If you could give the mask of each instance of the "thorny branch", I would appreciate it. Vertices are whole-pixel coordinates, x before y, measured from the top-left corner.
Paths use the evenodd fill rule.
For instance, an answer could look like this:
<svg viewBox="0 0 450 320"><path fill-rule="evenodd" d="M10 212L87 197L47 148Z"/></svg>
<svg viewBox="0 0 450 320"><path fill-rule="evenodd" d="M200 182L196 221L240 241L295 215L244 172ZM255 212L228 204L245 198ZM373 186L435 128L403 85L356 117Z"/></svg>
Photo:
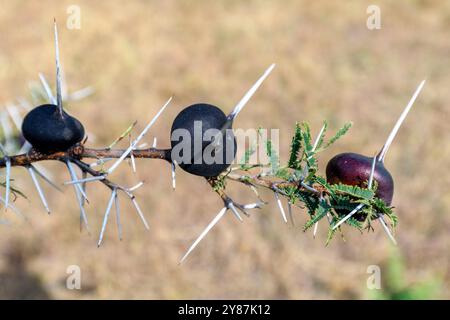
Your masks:
<svg viewBox="0 0 450 320"><path fill-rule="evenodd" d="M126 150L124 149L115 149L103 148L101 149L87 148L80 144L75 146L64 152L42 153L32 149L29 152L22 154L0 158L0 168L6 167L8 160L12 166L27 166L36 162L48 160L53 160L76 159L81 160L85 158L101 159L108 158L120 158ZM126 157L127 158L133 157L138 158L162 159L171 162L170 149L146 148L148 149L136 149L131 151Z"/></svg>

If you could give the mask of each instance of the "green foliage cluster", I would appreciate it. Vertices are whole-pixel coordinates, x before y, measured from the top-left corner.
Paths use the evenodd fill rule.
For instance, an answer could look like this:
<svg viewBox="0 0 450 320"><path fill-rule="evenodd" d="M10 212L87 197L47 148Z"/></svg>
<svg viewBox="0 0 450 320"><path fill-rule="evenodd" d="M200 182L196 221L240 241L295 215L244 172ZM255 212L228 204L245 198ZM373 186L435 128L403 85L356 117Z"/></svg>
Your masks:
<svg viewBox="0 0 450 320"><path fill-rule="evenodd" d="M375 196L377 186L376 181L370 189L356 186L341 184L330 185L324 177L319 174L318 161L318 154L333 144L348 132L352 124L348 123L338 130L330 139L326 141L327 123L325 121L318 136L313 140L309 123L304 122L296 124L290 147L290 154L286 165L281 165L279 157L273 149L270 139L265 144L266 152L270 162L270 169L269 174L266 178L271 178L284 182L292 182L288 185L280 183L277 191L288 198L291 204L298 203L306 208L309 218L304 227L305 232L316 223L326 218L329 224L329 231L327 243L331 240L337 231L341 231L340 227L333 230L334 226L347 214L361 204L364 206L358 211L358 216L365 219L356 219L354 216L346 220L345 224L360 231L367 230L372 230L371 222L382 214L389 219L393 228L397 225L397 218L392 209L382 200ZM245 152L240 169L246 172L252 168L248 163L250 157L255 151L256 147L251 147Z"/></svg>

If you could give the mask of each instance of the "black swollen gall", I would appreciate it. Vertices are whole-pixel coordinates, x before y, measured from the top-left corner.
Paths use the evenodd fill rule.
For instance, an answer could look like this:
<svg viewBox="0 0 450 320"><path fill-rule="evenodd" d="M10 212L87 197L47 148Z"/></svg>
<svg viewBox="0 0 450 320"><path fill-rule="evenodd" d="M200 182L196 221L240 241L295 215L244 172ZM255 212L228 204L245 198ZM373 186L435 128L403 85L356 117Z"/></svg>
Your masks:
<svg viewBox="0 0 450 320"><path fill-rule="evenodd" d="M43 152L64 151L83 140L85 133L84 128L80 121L63 111L61 114L57 105L46 104L37 107L30 111L25 117L22 126L22 132L25 139L38 151Z"/></svg>
<svg viewBox="0 0 450 320"><path fill-rule="evenodd" d="M184 109L177 115L172 124L171 133L172 160L178 164L185 171L195 175L207 177L216 177L230 166L234 159L236 154L236 141L232 129L232 125L235 118L243 108L273 69L276 65L272 64L248 91L228 116L219 108L213 105L205 103L197 103L189 106Z"/></svg>
<svg viewBox="0 0 450 320"><path fill-rule="evenodd" d="M63 109L62 103L61 82L61 70L59 60L59 52L57 28L55 20L54 26L56 66L56 91L57 95L56 100L51 96L51 92L48 91L49 98L52 104L45 104L37 107L30 111L25 117L22 126L22 133L25 139L32 145L35 150L42 152L46 152L65 151L83 140L85 133L84 128L80 121L66 113Z"/></svg>
<svg viewBox="0 0 450 320"><path fill-rule="evenodd" d="M187 138L191 141L188 141L185 150L181 149L178 159L174 159L183 170L195 175L207 177L215 177L228 168L234 159L236 154L236 140L232 131L227 129L227 118L223 111L217 107L209 104L199 103L187 107L179 113L172 124L171 133L171 145L173 151L179 145L185 143L184 139L174 140L178 130L181 135L184 131ZM187 162L181 159L184 151L190 151L190 156L187 157ZM204 139L210 131L210 139ZM209 145L211 145L210 152L206 153ZM198 150L194 147L198 145ZM208 161L208 157L212 158ZM214 140L217 136L217 141ZM174 151L171 156L174 156Z"/></svg>

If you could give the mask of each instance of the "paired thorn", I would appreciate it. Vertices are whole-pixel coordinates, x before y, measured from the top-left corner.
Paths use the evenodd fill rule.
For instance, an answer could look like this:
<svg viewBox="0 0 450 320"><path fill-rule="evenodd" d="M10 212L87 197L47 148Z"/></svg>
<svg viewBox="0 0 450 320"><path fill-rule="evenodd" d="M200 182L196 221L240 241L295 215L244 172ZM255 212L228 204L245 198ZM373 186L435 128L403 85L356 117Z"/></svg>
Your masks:
<svg viewBox="0 0 450 320"><path fill-rule="evenodd" d="M235 206L233 202L231 201L230 200L226 206L227 208L231 210L235 217L241 222L243 222L243 220L241 216L238 211L237 211Z"/></svg>
<svg viewBox="0 0 450 320"><path fill-rule="evenodd" d="M104 234L111 209L113 204L116 197L117 190L114 188L111 193L111 196L107 206L106 212L105 212L102 226L97 246L100 247L101 243L102 243Z"/></svg>
<svg viewBox="0 0 450 320"><path fill-rule="evenodd" d="M51 186L60 192L63 192L63 190L57 185L55 183L36 167L36 165L30 164L30 166L38 176L46 182Z"/></svg>
<svg viewBox="0 0 450 320"><path fill-rule="evenodd" d="M207 234L218 222L225 214L227 211L227 207L223 207L220 211L208 225L202 232L199 236L189 248L188 250L179 262L179 264L183 263L185 260L196 247L202 240Z"/></svg>
<svg viewBox="0 0 450 320"><path fill-rule="evenodd" d="M248 102L262 84L263 82L268 76L274 68L276 64L272 64L248 91L238 103L235 107L233 111L228 115L227 120L228 122L232 122L235 118Z"/></svg>
<svg viewBox="0 0 450 320"><path fill-rule="evenodd" d="M42 189L41 188L34 171L32 167L31 166L27 166L27 169L33 181L34 185L37 190L42 203L48 214L50 214L50 210L46 199Z"/></svg>
<svg viewBox="0 0 450 320"><path fill-rule="evenodd" d="M286 215L286 214L282 205L281 200L277 192L275 191L274 190L274 195L278 206L282 217L284 222L287 223L288 221Z"/></svg>
<svg viewBox="0 0 450 320"><path fill-rule="evenodd" d="M339 227L339 226L350 218L355 214L361 209L364 207L364 204L360 204L356 207L342 219L331 229L334 230ZM370 189L372 188L373 180L375 169L376 164L377 160L377 157L373 157L372 163L371 170L368 183L368 189Z"/></svg>
<svg viewBox="0 0 450 320"><path fill-rule="evenodd" d="M419 85L409 102L401 114L399 118L394 126L385 143L377 157L379 162L384 162L385 157L387 152L395 137L398 131L405 119L413 105L424 85L426 80L423 80Z"/></svg>
<svg viewBox="0 0 450 320"><path fill-rule="evenodd" d="M136 146L159 117L166 107L168 106L172 99L172 97L170 97L167 101L154 117L149 123L135 140L131 143L129 147L113 165L108 169L107 174L111 174L120 164Z"/></svg>

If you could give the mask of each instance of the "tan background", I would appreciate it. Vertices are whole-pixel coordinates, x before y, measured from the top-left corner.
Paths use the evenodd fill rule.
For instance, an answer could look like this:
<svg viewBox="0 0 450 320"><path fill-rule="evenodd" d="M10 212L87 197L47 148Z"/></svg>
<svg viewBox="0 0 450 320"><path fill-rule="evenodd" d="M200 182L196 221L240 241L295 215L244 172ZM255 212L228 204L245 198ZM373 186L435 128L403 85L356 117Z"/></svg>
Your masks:
<svg viewBox="0 0 450 320"><path fill-rule="evenodd" d="M273 203L240 225L229 215L213 231L181 268L176 262L220 207L221 202L202 179L179 172L177 191L171 191L169 165L156 161L139 161L137 177L132 175L126 165L114 175L116 180L129 184L145 178L146 186L137 193L152 229L146 233L135 213L123 197L124 241L118 241L114 222L108 225L104 247L96 248L96 241L108 195L100 184L88 189L91 201L88 210L93 235L79 232L78 215L73 190L69 187L61 194L45 186L52 210L52 216L46 215L23 169L14 169L15 184L26 192L30 199L16 202L29 219L28 223L14 218L11 212L0 214L14 223L9 226L0 225L0 297L101 298L367 298L375 296L366 287L368 265L381 265L384 294L401 298L417 291L427 297L450 298L449 275L450 178L449 107L450 7L447 1L377 1L382 13L382 30L371 31L366 28L366 7L374 1L130 1L75 1L81 7L81 30L65 29L67 1L12 1L0 0L0 104L28 94L28 82L42 72L54 83L53 16L59 21L61 56L71 90L90 84L96 88L96 95L68 107L96 137L95 146L106 146L135 119L139 120L139 130L171 94L175 100L151 131L148 141L157 136L161 147L168 146L171 121L183 106L200 101L214 103L229 111L250 85L270 63L277 62L276 69L237 120L237 126L248 128L261 126L281 129L282 157L286 161L294 121L308 120L317 133L324 118L328 120L333 131L350 119L355 125L346 137L321 156L321 168L336 152L351 151L371 155L379 149L399 114L420 81L427 77L427 84L389 153L386 162L396 181L394 202L400 221L397 233L399 247L394 251L379 226L374 233L347 232L345 244L338 236L328 248L324 247L326 225L320 224L318 238L283 224ZM82 291L69 291L65 287L67 265L80 265L82 273ZM45 164L59 183L69 178L61 164ZM252 195L238 186L231 186L236 199L251 202ZM401 283L391 293L388 273ZM297 222L305 223L305 213L296 209Z"/></svg>

